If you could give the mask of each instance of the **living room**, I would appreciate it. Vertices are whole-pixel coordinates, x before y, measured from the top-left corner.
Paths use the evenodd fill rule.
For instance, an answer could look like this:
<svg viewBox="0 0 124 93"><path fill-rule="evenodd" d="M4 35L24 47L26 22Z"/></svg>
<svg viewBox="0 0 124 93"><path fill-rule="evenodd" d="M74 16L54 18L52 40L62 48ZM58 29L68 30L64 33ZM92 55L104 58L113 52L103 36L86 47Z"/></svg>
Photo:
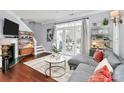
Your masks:
<svg viewBox="0 0 124 93"><path fill-rule="evenodd" d="M123 73L124 51L123 37L124 33L123 32L123 23L124 11L122 10L63 10L0 10L0 35L1 53L1 57L0 65L1 69L0 74L0 81L11 82L71 82L124 82ZM108 69L107 76L109 73L109 78L100 73L100 77L97 76L96 73L100 69ZM13 32L9 32L11 28ZM83 69L83 71L80 70Z"/></svg>

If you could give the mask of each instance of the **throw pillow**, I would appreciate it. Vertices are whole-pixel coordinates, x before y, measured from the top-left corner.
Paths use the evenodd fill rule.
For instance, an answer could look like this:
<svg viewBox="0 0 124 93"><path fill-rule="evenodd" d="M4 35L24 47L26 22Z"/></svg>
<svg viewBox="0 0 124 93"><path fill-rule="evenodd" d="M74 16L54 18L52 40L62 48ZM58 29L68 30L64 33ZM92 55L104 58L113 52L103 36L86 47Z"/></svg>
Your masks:
<svg viewBox="0 0 124 93"><path fill-rule="evenodd" d="M98 65L95 70L94 72L96 72L98 70L102 68L106 65L108 68L110 73L111 72L112 74L113 70L113 69L109 63L107 59L108 58L104 58Z"/></svg>
<svg viewBox="0 0 124 93"><path fill-rule="evenodd" d="M98 73L93 75L89 78L88 82L112 82L112 78L111 77L107 78L107 77L100 73Z"/></svg>
<svg viewBox="0 0 124 93"><path fill-rule="evenodd" d="M107 66L104 66L104 67L96 71L96 73L91 76L90 77L88 80L88 82L112 82L111 74L108 69Z"/></svg>
<svg viewBox="0 0 124 93"><path fill-rule="evenodd" d="M107 66L105 65L104 67L96 71L96 73L101 73L108 78L111 76L111 72L109 72L109 70Z"/></svg>
<svg viewBox="0 0 124 93"><path fill-rule="evenodd" d="M100 62L103 60L103 54L102 50L96 49L95 54L94 52L93 58L95 61L99 63Z"/></svg>

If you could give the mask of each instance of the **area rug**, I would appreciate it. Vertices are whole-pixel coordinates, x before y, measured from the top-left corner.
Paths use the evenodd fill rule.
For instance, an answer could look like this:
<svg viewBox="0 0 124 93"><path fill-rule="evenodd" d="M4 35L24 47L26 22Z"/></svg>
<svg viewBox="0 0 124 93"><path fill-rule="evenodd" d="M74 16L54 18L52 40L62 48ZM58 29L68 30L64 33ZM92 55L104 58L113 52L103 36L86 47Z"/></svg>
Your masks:
<svg viewBox="0 0 124 93"><path fill-rule="evenodd" d="M38 71L43 74L46 75L45 73L46 69L50 66L49 65L48 63L44 61L44 57L45 58L49 56L52 56L50 55L43 57L29 61L30 62L24 62L24 64L34 69L34 70ZM70 70L68 63L68 60L72 57L68 56L65 56L66 60L66 71L64 75L60 77L53 77L53 79L59 82L64 82L68 81L68 80L70 77L73 71L74 70ZM52 75L58 76L58 75L63 73L64 70L60 68L53 68L52 71ZM55 65L59 66L64 66L64 64L62 63L58 64ZM50 72L48 71L47 71L48 73Z"/></svg>

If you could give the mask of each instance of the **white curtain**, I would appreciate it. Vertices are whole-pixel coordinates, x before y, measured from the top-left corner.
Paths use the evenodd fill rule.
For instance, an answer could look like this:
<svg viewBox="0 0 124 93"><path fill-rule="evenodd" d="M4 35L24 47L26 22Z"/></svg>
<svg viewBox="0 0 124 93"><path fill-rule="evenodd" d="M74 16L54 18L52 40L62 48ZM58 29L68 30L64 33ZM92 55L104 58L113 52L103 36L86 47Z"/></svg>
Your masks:
<svg viewBox="0 0 124 93"><path fill-rule="evenodd" d="M119 55L119 23L113 23L113 52L118 55Z"/></svg>
<svg viewBox="0 0 124 93"><path fill-rule="evenodd" d="M89 55L90 45L90 34L89 23L89 19L83 19L82 22L82 27L81 40L81 53L84 55Z"/></svg>
<svg viewBox="0 0 124 93"><path fill-rule="evenodd" d="M51 42L51 46L53 49L53 46L57 46L56 41L56 28L54 24L53 31L54 29L53 34L53 40Z"/></svg>

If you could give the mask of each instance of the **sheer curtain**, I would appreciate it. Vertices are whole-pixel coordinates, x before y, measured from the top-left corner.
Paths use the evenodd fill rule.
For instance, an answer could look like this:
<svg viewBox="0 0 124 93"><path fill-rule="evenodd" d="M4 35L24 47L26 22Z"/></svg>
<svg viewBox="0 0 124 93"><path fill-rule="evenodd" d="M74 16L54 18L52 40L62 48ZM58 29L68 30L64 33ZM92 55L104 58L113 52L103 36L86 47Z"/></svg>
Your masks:
<svg viewBox="0 0 124 93"><path fill-rule="evenodd" d="M119 55L119 23L117 22L118 23L113 23L113 52L118 55Z"/></svg>
<svg viewBox="0 0 124 93"><path fill-rule="evenodd" d="M90 45L90 34L89 23L89 19L83 19L82 22L82 26L81 39L81 53L84 55L89 55Z"/></svg>

